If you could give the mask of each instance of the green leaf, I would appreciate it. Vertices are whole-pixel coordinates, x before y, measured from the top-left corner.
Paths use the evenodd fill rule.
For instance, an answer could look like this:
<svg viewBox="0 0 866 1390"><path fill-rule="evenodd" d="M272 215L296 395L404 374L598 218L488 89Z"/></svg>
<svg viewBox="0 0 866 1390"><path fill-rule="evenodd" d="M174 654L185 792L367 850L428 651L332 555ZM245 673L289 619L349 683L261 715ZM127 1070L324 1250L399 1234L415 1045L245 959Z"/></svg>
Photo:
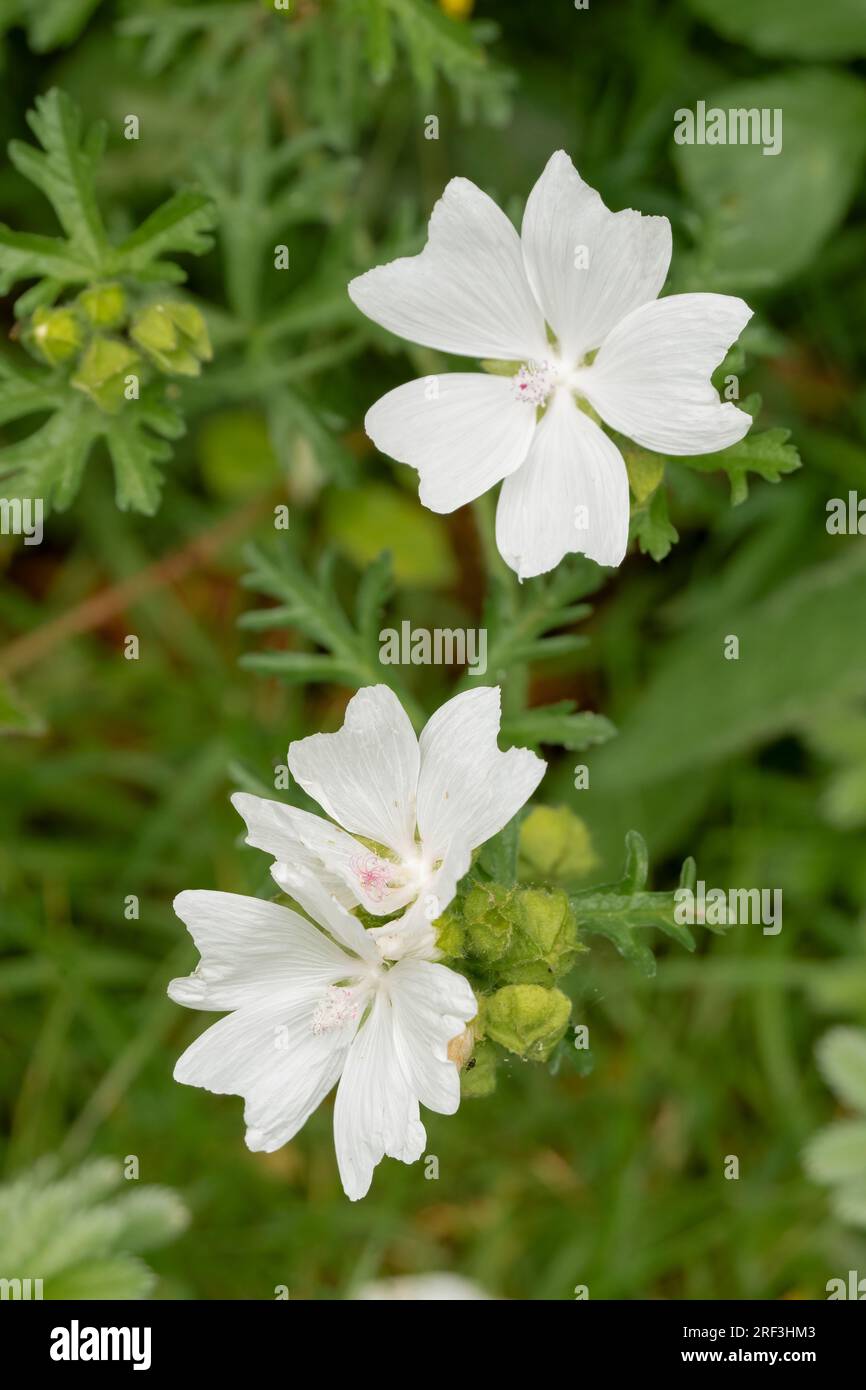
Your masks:
<svg viewBox="0 0 866 1390"><path fill-rule="evenodd" d="M0 680L0 735L39 736L45 732L45 722L24 704L13 689L6 681Z"/></svg>
<svg viewBox="0 0 866 1390"><path fill-rule="evenodd" d="M513 886L517 880L517 862L521 823L528 812L528 808L524 808L482 847L478 859L479 866L493 881L506 887Z"/></svg>
<svg viewBox="0 0 866 1390"><path fill-rule="evenodd" d="M804 1164L811 1177L817 1182L832 1183L866 1175L866 1120L853 1120L834 1123L820 1131L810 1139L804 1151Z"/></svg>
<svg viewBox="0 0 866 1390"><path fill-rule="evenodd" d="M178 411L166 402L143 395L140 400L127 402L119 415L112 417L105 431L105 439L115 472L117 506L122 510L132 510L152 516L158 508L162 485L162 473L158 466L171 458L172 452L169 442L182 436L185 430L184 422Z"/></svg>
<svg viewBox="0 0 866 1390"><path fill-rule="evenodd" d="M657 563L665 558L679 538L678 533L669 520L666 495L663 487L659 487L652 495L648 504L632 513L632 533L637 539L641 553L648 553Z"/></svg>
<svg viewBox="0 0 866 1390"><path fill-rule="evenodd" d="M849 1027L838 1027L825 1034L816 1047L816 1055L819 1067L827 1082L841 1101L866 1115L866 1030Z"/></svg>
<svg viewBox="0 0 866 1390"><path fill-rule="evenodd" d="M215 224L215 213L212 201L201 194L181 190L147 217L137 230L117 247L113 256L114 274L122 273L145 279L178 282L187 278L181 267L160 259L165 253L201 255L213 246L213 237L208 234Z"/></svg>
<svg viewBox="0 0 866 1390"><path fill-rule="evenodd" d="M36 98L34 109L28 114L28 123L43 147L44 153L20 141L10 141L9 156L16 168L39 188L51 204L70 242L81 256L96 270L100 265L108 244L95 193L95 181L99 162L104 151L107 129L104 123L97 123L85 132L80 111L66 93L55 88Z"/></svg>
<svg viewBox="0 0 866 1390"><path fill-rule="evenodd" d="M19 0L18 8L22 22L26 23L29 46L34 53L46 53L73 43L78 38L102 0Z"/></svg>
<svg viewBox="0 0 866 1390"><path fill-rule="evenodd" d="M140 1260L132 1256L115 1255L86 1261L50 1278L44 1289L44 1296L53 1300L135 1300L148 1299L157 1281L153 1271Z"/></svg>
<svg viewBox="0 0 866 1390"><path fill-rule="evenodd" d="M579 556L569 556L551 574L526 581L518 587L510 574L492 573L483 624L488 630L488 678L491 683L502 683L507 680L509 672L531 663L569 655L586 646L588 639L579 633L555 631L571 627L591 614L591 605L576 600L591 593L604 582L605 572L593 562ZM462 683L463 689L471 686L471 678L465 677Z"/></svg>
<svg viewBox="0 0 866 1390"><path fill-rule="evenodd" d="M182 268L161 258L166 252L200 254L213 244L207 231L214 226L215 214L211 201L196 192L179 192L149 216L141 226L116 248L108 239L97 202L96 180L105 145L106 127L102 122L85 131L80 111L67 94L55 88L37 98L28 120L43 150L17 140L9 144L10 159L20 173L38 187L51 204L66 238L36 235L0 227L0 290L5 293L17 280L42 276L51 280L53 298L65 287L127 276L148 284L153 281L179 282L186 277ZM33 308L32 290L26 304L27 313Z"/></svg>
<svg viewBox="0 0 866 1390"><path fill-rule="evenodd" d="M363 569L386 549L391 552L394 577L398 583L441 588L450 586L456 578L457 567L443 520L422 506L416 498L385 484L369 483L359 488L329 490L324 497L324 528L328 539L350 558L358 569Z"/></svg>
<svg viewBox="0 0 866 1390"><path fill-rule="evenodd" d="M826 705L829 689L840 702L866 691L866 644L861 638L866 600L866 554L861 546L851 546L834 561L805 570L770 596L727 608L709 622L702 621L656 652L656 668L643 690L639 710L619 722L618 738L598 753L593 775L607 798L714 765L762 742L810 725ZM739 660L725 660L724 645L729 633L739 638ZM850 635L840 664L840 633Z"/></svg>
<svg viewBox="0 0 866 1390"><path fill-rule="evenodd" d="M44 1160L0 1187L0 1277L15 1277L22 1270L34 1270L44 1281L45 1298L141 1298L149 1296L156 1281L152 1271L131 1252L173 1239L188 1223L187 1211L178 1196L165 1188L124 1184L120 1163L102 1159L89 1162L65 1176L57 1177L55 1162Z"/></svg>
<svg viewBox="0 0 866 1390"><path fill-rule="evenodd" d="M814 0L762 0L758 5L752 0L688 0L694 13L728 40L772 57L802 57L812 61L835 58L845 59L866 55L866 24L862 0L823 0L817 5Z"/></svg>
<svg viewBox="0 0 866 1390"><path fill-rule="evenodd" d="M621 879L617 882L574 892L569 896L580 931L601 935L611 941L622 957L634 963L647 975L655 974L656 964L652 951L635 933L649 927L656 927L690 951L694 950L694 939L688 928L675 920L675 900L673 892L647 892L648 858L645 842L638 832L630 831L626 837L626 864ZM689 858L683 865L679 887L695 888L695 863Z"/></svg>
<svg viewBox="0 0 866 1390"><path fill-rule="evenodd" d="M836 1218L845 1224L859 1227L866 1227L866 1177L859 1180L841 1185L834 1190L831 1206Z"/></svg>
<svg viewBox="0 0 866 1390"><path fill-rule="evenodd" d="M383 551L363 572L358 588L355 610L356 626L362 638L371 649L377 646L386 606L392 596L394 588L393 565L390 551Z"/></svg>
<svg viewBox="0 0 866 1390"><path fill-rule="evenodd" d="M614 725L604 716L586 711L577 711L576 701L565 700L549 706L538 707L504 718L502 724L502 737L505 742L522 746L544 744L558 745L571 751L579 751L605 742L617 734Z"/></svg>
<svg viewBox="0 0 866 1390"><path fill-rule="evenodd" d="M728 474L731 488L731 500L734 506L741 504L748 496L748 472L754 472L770 483L778 483L783 476L801 468L801 461L797 448L787 442L791 431L781 428L775 428L758 433L750 433L737 443L718 453L695 456L679 456L676 461L699 471L723 470Z"/></svg>
<svg viewBox="0 0 866 1390"><path fill-rule="evenodd" d="M761 144L676 145L675 158L680 177L702 215L697 251L689 283L681 287L743 292L778 285L809 265L818 250L843 217L860 180L866 145L866 83L845 73L813 68L800 68L749 81L712 93L706 100L707 108L782 110L783 150L775 156L764 155Z"/></svg>
<svg viewBox="0 0 866 1390"><path fill-rule="evenodd" d="M24 439L0 450L0 483L6 496L37 496L43 499L46 510L65 510L78 491L87 459L94 444L103 432L103 420L94 406L70 390L57 399L55 412L44 423Z"/></svg>

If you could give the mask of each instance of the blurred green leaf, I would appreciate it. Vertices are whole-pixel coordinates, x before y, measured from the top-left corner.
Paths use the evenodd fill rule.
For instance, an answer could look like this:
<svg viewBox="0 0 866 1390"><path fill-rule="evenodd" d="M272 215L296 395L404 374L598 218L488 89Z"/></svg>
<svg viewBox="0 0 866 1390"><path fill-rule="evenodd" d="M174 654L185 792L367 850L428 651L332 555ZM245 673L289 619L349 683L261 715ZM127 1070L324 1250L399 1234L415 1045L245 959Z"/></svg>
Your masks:
<svg viewBox="0 0 866 1390"><path fill-rule="evenodd" d="M707 108L782 111L782 149L777 155L766 156L760 144L682 144L675 147L675 161L684 186L702 214L694 272L695 288L742 292L776 286L805 268L843 217L860 180L866 147L866 84L846 73L817 69L793 69L711 92L706 99Z"/></svg>
<svg viewBox="0 0 866 1390"><path fill-rule="evenodd" d="M729 41L746 46L768 56L797 57L813 60L856 57L866 54L866 24L861 0L824 0L818 5L812 0L762 0L757 6L753 0L687 0L693 12Z"/></svg>
<svg viewBox="0 0 866 1390"><path fill-rule="evenodd" d="M413 497L383 484L368 483L359 488L332 490L324 497L324 529L329 540L336 545L362 570L386 548L391 552L395 579L400 584L448 588L456 579L456 563L444 524L440 518L426 509Z"/></svg>
<svg viewBox="0 0 866 1390"><path fill-rule="evenodd" d="M866 1115L866 1031L848 1027L840 1027L832 1030L821 1039L816 1050L818 1065L827 1082L841 1101Z"/></svg>

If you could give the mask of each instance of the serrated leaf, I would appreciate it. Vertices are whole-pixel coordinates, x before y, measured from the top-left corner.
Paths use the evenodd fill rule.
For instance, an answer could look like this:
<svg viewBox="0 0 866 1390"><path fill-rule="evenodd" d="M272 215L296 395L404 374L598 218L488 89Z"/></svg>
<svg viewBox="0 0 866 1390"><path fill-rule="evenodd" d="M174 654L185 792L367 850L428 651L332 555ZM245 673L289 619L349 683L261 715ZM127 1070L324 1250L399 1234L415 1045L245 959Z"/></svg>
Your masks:
<svg viewBox="0 0 866 1390"><path fill-rule="evenodd" d="M213 246L213 237L209 234L215 224L215 211L212 201L204 195L189 191L181 191L174 195L146 218L136 231L118 246L113 253L113 274L124 273L141 277L167 279L175 282L185 279L185 272L161 259L166 252L201 255Z"/></svg>
<svg viewBox="0 0 866 1390"><path fill-rule="evenodd" d="M778 483L782 477L800 468L801 460L797 448L788 442L791 431L781 428L774 428L757 434L750 433L737 443L718 453L695 456L679 456L677 462L699 471L723 470L728 474L731 488L732 505L740 505L748 496L748 472L754 472L770 483Z"/></svg>
<svg viewBox="0 0 866 1390"><path fill-rule="evenodd" d="M633 533L637 539L641 553L648 553L657 563L665 558L679 538L677 530L669 520L666 495L663 487L659 487L652 496L648 504L634 513L632 519Z"/></svg>
<svg viewBox="0 0 866 1390"><path fill-rule="evenodd" d="M43 236L0 228L0 287L5 291L22 278L47 277L53 281L55 297L59 288L127 275L146 283L157 281L176 283L186 278L182 268L161 258L167 253L203 254L213 243L208 233L216 221L212 201L197 192L180 191L150 215L140 227L115 248L105 233L96 195L96 178L105 143L105 126L101 122L85 131L80 111L67 94L56 88L37 98L28 120L43 150L21 141L10 142L9 157L21 174L37 186L52 205L66 238Z"/></svg>
<svg viewBox="0 0 866 1390"><path fill-rule="evenodd" d="M630 831L626 838L626 861L622 877L618 882L570 893L570 901L576 916L579 930L601 935L612 942L620 955L634 963L647 975L655 974L656 964L652 951L635 933L650 927L656 927L691 952L696 946L689 929L675 920L675 897L673 892L652 892L645 889L648 870L648 859L645 841L636 831ZM686 860L679 880L681 887L693 886L695 873L694 861Z"/></svg>
<svg viewBox="0 0 866 1390"><path fill-rule="evenodd" d="M43 424L25 438L0 450L0 484L6 497L38 497L42 499L46 510L63 510L67 508L79 489L84 468L91 449L102 432L103 423L94 407L70 391L65 400Z"/></svg>
<svg viewBox="0 0 866 1390"><path fill-rule="evenodd" d="M377 644L386 605L393 594L394 584L391 552L383 551L363 572L358 588L355 607L356 625L363 639L373 647Z"/></svg>
<svg viewBox="0 0 866 1390"><path fill-rule="evenodd" d="M536 707L503 719L501 732L505 742L518 745L533 744L549 744L561 746L571 751L581 751L589 747L603 743L616 735L615 726L604 716L588 711L578 711L575 701L565 700L549 706Z"/></svg>

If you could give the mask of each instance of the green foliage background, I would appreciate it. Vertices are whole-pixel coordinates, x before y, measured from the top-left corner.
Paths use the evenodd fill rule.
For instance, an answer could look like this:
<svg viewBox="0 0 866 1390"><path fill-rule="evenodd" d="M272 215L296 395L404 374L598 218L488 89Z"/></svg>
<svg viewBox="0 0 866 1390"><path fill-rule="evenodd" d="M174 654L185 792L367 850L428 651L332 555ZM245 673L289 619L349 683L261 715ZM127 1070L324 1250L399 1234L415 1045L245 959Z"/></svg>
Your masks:
<svg viewBox="0 0 866 1390"><path fill-rule="evenodd" d="M866 1239L841 1221L801 1163L805 1142L838 1114L812 1053L827 1024L866 1020L866 553L861 537L827 535L825 506L866 478L866 197L866 17L858 0L634 0L536 5L478 0L470 23L429 0L294 0L286 13L264 3L164 4L157 0L0 0L0 135L33 144L24 118L37 95L58 86L108 133L94 188L114 246L182 187L214 208L214 247L179 246L187 298L205 313L216 355L199 377L170 384L168 399L187 429L158 459L163 487L116 499L104 438L37 549L0 536L0 725L0 1089L5 1177L18 1177L46 1154L61 1164L138 1154L143 1181L177 1190L191 1213L188 1229L148 1257L159 1297L268 1298L284 1283L294 1298L345 1298L365 1277L454 1269L508 1298L633 1297L822 1297L827 1279L865 1265ZM191 967L195 953L169 905L183 887L270 893L265 857L244 847L227 794L239 785L267 793L290 739L338 724L353 684L380 678L374 639L380 610L421 627L489 624L510 738L541 741L552 764L541 794L586 818L594 849L579 886L618 878L626 831L647 837L656 888L671 888L688 854L709 886L782 886L785 929L773 938L747 926L700 938L693 956L653 933L658 970L650 976L598 941L573 974L574 1021L589 1024L594 1070L511 1065L492 1098L466 1102L456 1118L425 1116L440 1179L386 1160L366 1201L350 1205L339 1189L326 1104L291 1145L269 1158L244 1150L240 1102L174 1085L173 1061L203 1024L166 1000L165 981ZM563 146L610 206L667 214L676 240L670 288L741 293L758 310L731 365L759 418L745 450L721 460L631 461L636 542L621 570L607 576L580 562L517 589L491 552L489 506L438 518L420 508L410 472L375 455L361 428L364 410L390 387L445 363L362 320L344 291L351 274L421 245L426 215L451 175L474 178L514 216L551 152ZM674 145L674 110L706 104L783 108L784 152ZM11 162L0 172L0 220L17 234L58 235L43 197ZM408 668L403 693L420 719L454 688L456 672ZM53 407L23 412L15 381L0 435L0 468ZM273 506L290 500L289 547L273 536ZM273 270L274 244L290 247L290 271ZM575 762L590 766L590 790L573 789ZM722 659L725 635L740 637L740 661ZM140 635L140 660L123 660L126 634ZM725 1156L739 1156L740 1181L723 1179ZM122 138L127 114L139 115L140 140ZM439 140L423 138L428 114L439 115ZM140 897L140 920L124 919L129 894ZM14 333L2 360L23 361Z"/></svg>

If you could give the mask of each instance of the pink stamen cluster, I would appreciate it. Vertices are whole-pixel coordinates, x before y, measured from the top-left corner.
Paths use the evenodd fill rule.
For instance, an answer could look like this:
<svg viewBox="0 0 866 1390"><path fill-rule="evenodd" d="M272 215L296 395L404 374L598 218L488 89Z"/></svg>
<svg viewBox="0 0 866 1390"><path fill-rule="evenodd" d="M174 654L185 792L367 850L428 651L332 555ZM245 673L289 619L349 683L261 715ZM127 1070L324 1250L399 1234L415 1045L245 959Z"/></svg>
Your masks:
<svg viewBox="0 0 866 1390"><path fill-rule="evenodd" d="M312 1033L317 1035L343 1027L357 1018L358 1012L358 1005L352 990L346 987L330 986L316 1009L312 1022Z"/></svg>
<svg viewBox="0 0 866 1390"><path fill-rule="evenodd" d="M531 361L521 365L519 372L512 378L512 388L515 398L534 406L543 405L551 391L554 383L553 374L547 362L538 363Z"/></svg>
<svg viewBox="0 0 866 1390"><path fill-rule="evenodd" d="M384 897L391 870L391 865L372 854L364 858L360 856L353 856L350 860L350 868L358 879L361 886L370 898L377 902L381 902Z"/></svg>

